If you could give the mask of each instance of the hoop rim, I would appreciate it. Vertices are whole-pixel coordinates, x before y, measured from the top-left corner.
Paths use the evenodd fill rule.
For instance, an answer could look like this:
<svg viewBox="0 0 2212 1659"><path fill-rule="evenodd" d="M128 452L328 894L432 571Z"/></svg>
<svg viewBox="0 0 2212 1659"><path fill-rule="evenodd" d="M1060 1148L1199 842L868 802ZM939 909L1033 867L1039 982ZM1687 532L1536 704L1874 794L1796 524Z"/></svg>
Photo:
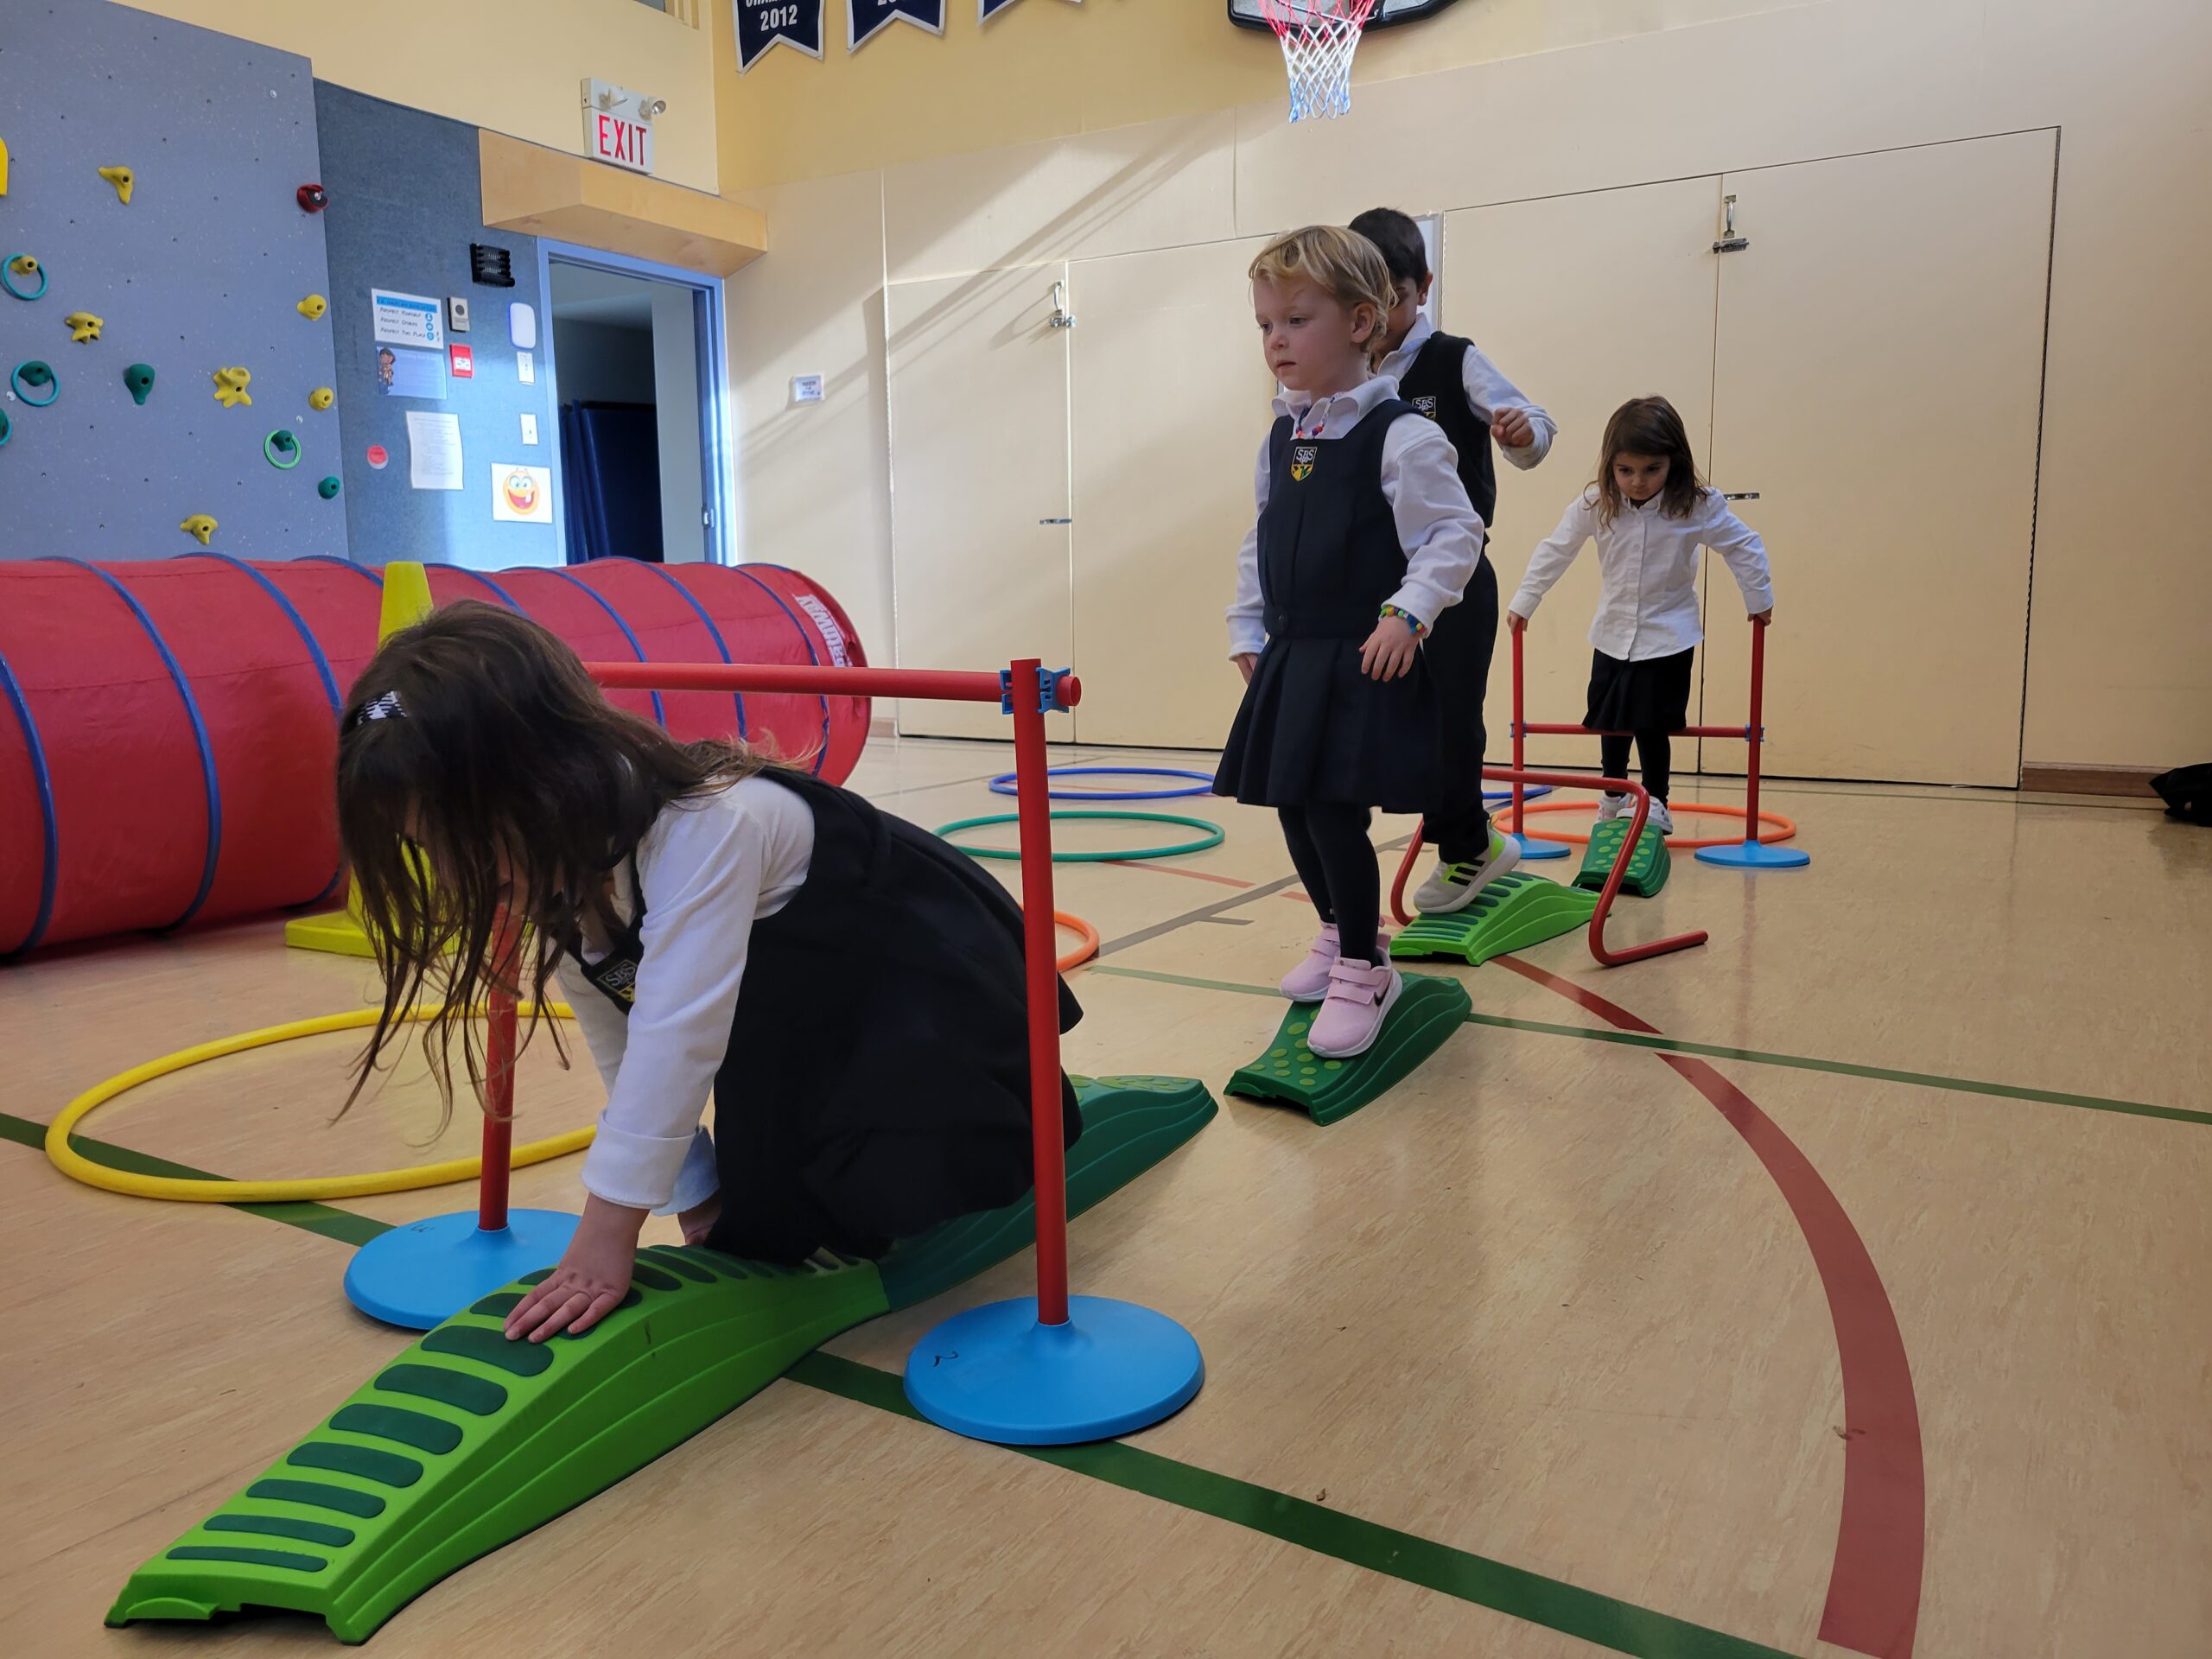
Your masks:
<svg viewBox="0 0 2212 1659"><path fill-rule="evenodd" d="M1457 0L1421 0L1418 3L1392 8L1387 0L1378 0L1374 13L1363 26L1368 29L1392 28L1430 20L1454 3ZM1225 0L1228 22L1236 28L1258 32L1269 32L1272 28L1259 10L1262 0Z"/></svg>

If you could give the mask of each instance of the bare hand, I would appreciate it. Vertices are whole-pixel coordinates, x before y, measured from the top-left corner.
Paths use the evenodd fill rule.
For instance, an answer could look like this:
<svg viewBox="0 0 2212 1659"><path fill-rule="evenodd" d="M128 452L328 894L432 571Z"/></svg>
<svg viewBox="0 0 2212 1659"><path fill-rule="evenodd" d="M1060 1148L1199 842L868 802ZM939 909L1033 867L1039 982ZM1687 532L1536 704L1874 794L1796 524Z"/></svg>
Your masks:
<svg viewBox="0 0 2212 1659"><path fill-rule="evenodd" d="M720 1216L721 1205L718 1192L698 1205L680 1212L677 1218L684 1244L689 1247L702 1244Z"/></svg>
<svg viewBox="0 0 2212 1659"><path fill-rule="evenodd" d="M1231 659L1241 673L1245 684L1249 685L1255 673L1257 659L1256 653L1241 652L1234 655Z"/></svg>
<svg viewBox="0 0 2212 1659"><path fill-rule="evenodd" d="M1417 654L1418 640L1404 618L1391 616L1382 618L1361 649L1361 671L1372 679L1385 682L1401 677L1409 672Z"/></svg>
<svg viewBox="0 0 2212 1659"><path fill-rule="evenodd" d="M1507 621L1510 632L1520 633L1525 632L1529 622L1529 618L1518 613L1509 610L1507 613Z"/></svg>
<svg viewBox="0 0 2212 1659"><path fill-rule="evenodd" d="M1515 409L1496 411L1491 426L1491 435L1503 448L1522 448L1534 442L1535 433L1533 423L1525 410Z"/></svg>
<svg viewBox="0 0 2212 1659"><path fill-rule="evenodd" d="M1773 608L1770 605L1767 609L1752 614L1750 619L1753 623L1763 626L1770 626L1773 614Z"/></svg>
<svg viewBox="0 0 2212 1659"><path fill-rule="evenodd" d="M539 1284L509 1313L505 1323L505 1336L541 1343L566 1331L581 1336L617 1307L631 1287L638 1238L648 1211L611 1204L593 1195L587 1199L582 1219L556 1271Z"/></svg>

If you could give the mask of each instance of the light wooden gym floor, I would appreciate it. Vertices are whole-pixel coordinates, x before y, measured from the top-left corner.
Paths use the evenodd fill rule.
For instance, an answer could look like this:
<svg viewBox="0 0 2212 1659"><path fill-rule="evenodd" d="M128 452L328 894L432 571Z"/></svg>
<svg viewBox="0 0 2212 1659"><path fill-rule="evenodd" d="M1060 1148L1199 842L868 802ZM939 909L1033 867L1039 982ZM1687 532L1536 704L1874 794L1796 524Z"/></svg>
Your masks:
<svg viewBox="0 0 2212 1659"><path fill-rule="evenodd" d="M894 1376L912 1340L950 1309L1022 1290L1026 1255L942 1300L856 1330L708 1431L599 1497L432 1588L373 1638L385 1659L607 1655L1244 1655L1919 1654L1928 1659L2195 1659L2212 1649L2211 1109L2204 1037L2212 991L2212 836L2137 806L1977 792L1806 785L1771 790L1815 859L1808 870L1745 877L1679 860L1662 898L1620 905L1621 938L1708 928L1704 949L1605 972L1572 935L1466 975L1478 1019L1395 1092L1331 1128L1244 1102L1073 1228L1077 1287L1137 1300L1179 1317L1204 1344L1210 1380L1185 1413L1121 1446L1039 1458L965 1442L901 1414ZM285 1450L404 1340L353 1312L338 1288L348 1249L378 1225L467 1206L466 1188L360 1200L305 1217L118 1198L63 1180L37 1152L37 1126L99 1077L211 1036L360 1004L365 964L286 951L267 922L68 953L0 972L0 1316L6 1499L0 1515L0 1652L257 1656L336 1648L304 1619L104 1630L99 1617L127 1575ZM1268 814L1204 799L1153 804L1223 822L1224 846L1160 864L1059 866L1058 904L1096 925L1106 950L1073 979L1088 1015L1066 1042L1071 1070L1189 1074L1216 1088L1271 1034L1281 1009L1262 995L1313 931ZM241 1055L143 1089L93 1119L98 1141L232 1178L338 1173L460 1154L477 1128L467 1106L442 1139L419 1064L334 1123L351 1033ZM853 783L924 826L1012 806L982 783L1011 761L996 746L877 741ZM539 1041L519 1084L524 1137L588 1121L598 1090ZM518 1172L516 1201L573 1208L575 1162ZM1142 845L1147 826L1064 826L1063 847ZM1739 785L1687 780L1677 798L1741 801Z"/></svg>

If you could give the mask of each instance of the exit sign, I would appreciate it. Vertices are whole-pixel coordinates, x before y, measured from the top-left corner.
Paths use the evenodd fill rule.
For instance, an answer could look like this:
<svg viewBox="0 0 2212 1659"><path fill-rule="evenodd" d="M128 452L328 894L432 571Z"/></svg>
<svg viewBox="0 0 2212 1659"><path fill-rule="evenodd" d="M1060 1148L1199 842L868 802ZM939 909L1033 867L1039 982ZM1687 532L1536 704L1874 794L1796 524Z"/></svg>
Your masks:
<svg viewBox="0 0 2212 1659"><path fill-rule="evenodd" d="M653 132L648 101L639 95L601 80L588 79L583 83L583 111L586 154L596 160L649 175L653 170ZM656 102L650 106L655 113L661 106Z"/></svg>

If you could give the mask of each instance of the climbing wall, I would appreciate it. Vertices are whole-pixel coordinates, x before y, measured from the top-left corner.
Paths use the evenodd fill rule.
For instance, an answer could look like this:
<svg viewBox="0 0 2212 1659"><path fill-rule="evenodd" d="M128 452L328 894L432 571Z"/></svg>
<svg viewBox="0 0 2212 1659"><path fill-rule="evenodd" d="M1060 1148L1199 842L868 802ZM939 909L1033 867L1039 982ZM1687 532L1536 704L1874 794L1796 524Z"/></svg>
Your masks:
<svg viewBox="0 0 2212 1659"><path fill-rule="evenodd" d="M340 474L340 408L315 411L309 394L335 384L331 315L302 316L299 302L329 291L322 225L297 205L296 190L320 175L314 86L308 60L97 0L8 0L0 41L0 137L10 154L6 194L0 196L0 261L29 253L43 267L48 287L35 302L0 295L0 375L29 360L49 364L59 383L52 405L31 408L10 388L0 400L12 430L0 454L0 557L156 558L194 550L181 522L200 514L213 518L213 550L261 560L348 553L344 499L321 496L320 480ZM213 375L226 367L248 370L250 403L219 404ZM273 432L296 444L297 465L280 470L264 454ZM151 366L155 383L142 406L124 382L133 364ZM76 342L64 320L79 313L101 319L98 339ZM130 203L99 169L130 168ZM11 273L15 286L31 292L38 281Z"/></svg>

